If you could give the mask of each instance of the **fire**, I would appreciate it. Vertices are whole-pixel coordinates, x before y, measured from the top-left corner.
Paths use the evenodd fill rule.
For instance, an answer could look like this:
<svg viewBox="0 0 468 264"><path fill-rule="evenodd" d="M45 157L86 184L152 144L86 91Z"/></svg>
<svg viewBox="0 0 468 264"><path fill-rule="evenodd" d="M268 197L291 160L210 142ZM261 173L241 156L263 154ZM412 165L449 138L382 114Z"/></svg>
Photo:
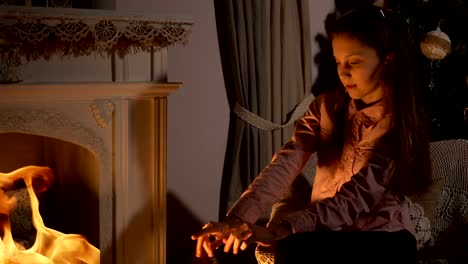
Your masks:
<svg viewBox="0 0 468 264"><path fill-rule="evenodd" d="M0 235L2 236L0 240L0 264L34 263L35 264L66 264L83 263L94 264L100 262L100 251L88 242L85 237L77 234L65 234L55 230L46 227L41 217L39 210L39 202L35 192L44 192L51 184L54 177L52 170L48 167L32 166L27 166L8 173L0 173ZM32 215L32 221L37 232L35 242L31 248L25 249L14 241L11 230L10 218L10 214L16 206L16 200L13 195L10 199L4 192L12 187L16 181L21 179L25 182L30 199Z"/></svg>

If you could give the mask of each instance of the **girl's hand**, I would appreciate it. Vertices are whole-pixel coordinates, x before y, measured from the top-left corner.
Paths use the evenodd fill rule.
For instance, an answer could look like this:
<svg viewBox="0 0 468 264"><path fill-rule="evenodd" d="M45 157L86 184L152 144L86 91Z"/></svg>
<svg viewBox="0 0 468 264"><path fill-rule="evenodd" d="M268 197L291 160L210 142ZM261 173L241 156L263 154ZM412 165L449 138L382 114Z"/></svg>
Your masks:
<svg viewBox="0 0 468 264"><path fill-rule="evenodd" d="M235 228L232 228L229 237L225 242L224 251L228 252L232 249L233 253L236 254L238 253L238 249L245 250L250 244L254 242L263 246L271 246L274 242L283 238L292 233L291 226L286 222L278 223L276 224L271 222L267 228L260 226L243 222L235 226Z"/></svg>
<svg viewBox="0 0 468 264"><path fill-rule="evenodd" d="M239 249L244 250L253 242L257 243L263 246L270 246L276 241L281 239L292 233L292 231L289 225L279 224L270 224L267 228L238 220L231 222L223 222L219 223L211 222L204 226L204 228L196 234L192 236L192 240L198 240L197 245L196 256L201 257L203 248L210 258L214 256L213 251L222 244L224 243L224 252L232 251L235 254L239 253Z"/></svg>
<svg viewBox="0 0 468 264"><path fill-rule="evenodd" d="M207 252L208 257L214 257L214 250L227 241L229 236L230 236L231 230L235 229L238 225L243 222L239 219L231 219L224 222L210 222L204 225L202 230L191 236L192 240L197 240L196 253L196 257L202 257L203 251Z"/></svg>

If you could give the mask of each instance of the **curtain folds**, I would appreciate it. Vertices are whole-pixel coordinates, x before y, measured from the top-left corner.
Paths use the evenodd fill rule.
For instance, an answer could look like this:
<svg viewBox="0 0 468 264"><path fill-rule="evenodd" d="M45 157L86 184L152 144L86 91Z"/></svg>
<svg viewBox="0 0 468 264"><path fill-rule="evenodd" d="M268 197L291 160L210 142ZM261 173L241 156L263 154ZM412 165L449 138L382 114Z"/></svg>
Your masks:
<svg viewBox="0 0 468 264"><path fill-rule="evenodd" d="M214 0L220 53L227 96L231 111L227 147L222 178L219 216L221 221L229 209L272 157L290 137L294 128L294 121L286 125L292 116L296 119L298 110L301 117L311 99L311 60L308 0ZM263 127L248 118L241 118L239 109L264 121L278 126Z"/></svg>

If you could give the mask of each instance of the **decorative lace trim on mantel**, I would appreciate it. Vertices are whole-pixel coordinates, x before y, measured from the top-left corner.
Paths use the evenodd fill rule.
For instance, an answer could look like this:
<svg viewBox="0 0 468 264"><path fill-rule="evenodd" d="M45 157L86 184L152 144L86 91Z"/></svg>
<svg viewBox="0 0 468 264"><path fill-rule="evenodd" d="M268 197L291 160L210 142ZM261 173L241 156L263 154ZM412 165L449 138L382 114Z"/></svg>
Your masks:
<svg viewBox="0 0 468 264"><path fill-rule="evenodd" d="M61 57L71 55L77 57L83 55L88 55L93 52L102 55L108 55L114 53L122 57L128 53L168 47L177 44L187 44L193 23L189 20L176 18L164 18L122 13L118 11L63 8L21 7L1 6L0 11L0 43L2 47L3 59L19 55L28 61L35 60L42 58L48 59L52 54ZM5 46L10 46L10 49L5 49ZM6 55L10 52L15 54Z"/></svg>

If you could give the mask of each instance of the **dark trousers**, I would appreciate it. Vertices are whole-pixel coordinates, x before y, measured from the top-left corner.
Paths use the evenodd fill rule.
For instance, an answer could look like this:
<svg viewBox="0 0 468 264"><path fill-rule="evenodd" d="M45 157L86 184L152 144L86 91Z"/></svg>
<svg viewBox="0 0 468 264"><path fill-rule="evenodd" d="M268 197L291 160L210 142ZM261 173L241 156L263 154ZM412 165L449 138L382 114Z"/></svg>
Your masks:
<svg viewBox="0 0 468 264"><path fill-rule="evenodd" d="M392 264L415 264L417 251L416 246L416 241L413 235L405 230L395 232L365 231L352 232L335 231L330 231L293 234L279 241L278 242L278 259L280 264L319 263L353 263Z"/></svg>

